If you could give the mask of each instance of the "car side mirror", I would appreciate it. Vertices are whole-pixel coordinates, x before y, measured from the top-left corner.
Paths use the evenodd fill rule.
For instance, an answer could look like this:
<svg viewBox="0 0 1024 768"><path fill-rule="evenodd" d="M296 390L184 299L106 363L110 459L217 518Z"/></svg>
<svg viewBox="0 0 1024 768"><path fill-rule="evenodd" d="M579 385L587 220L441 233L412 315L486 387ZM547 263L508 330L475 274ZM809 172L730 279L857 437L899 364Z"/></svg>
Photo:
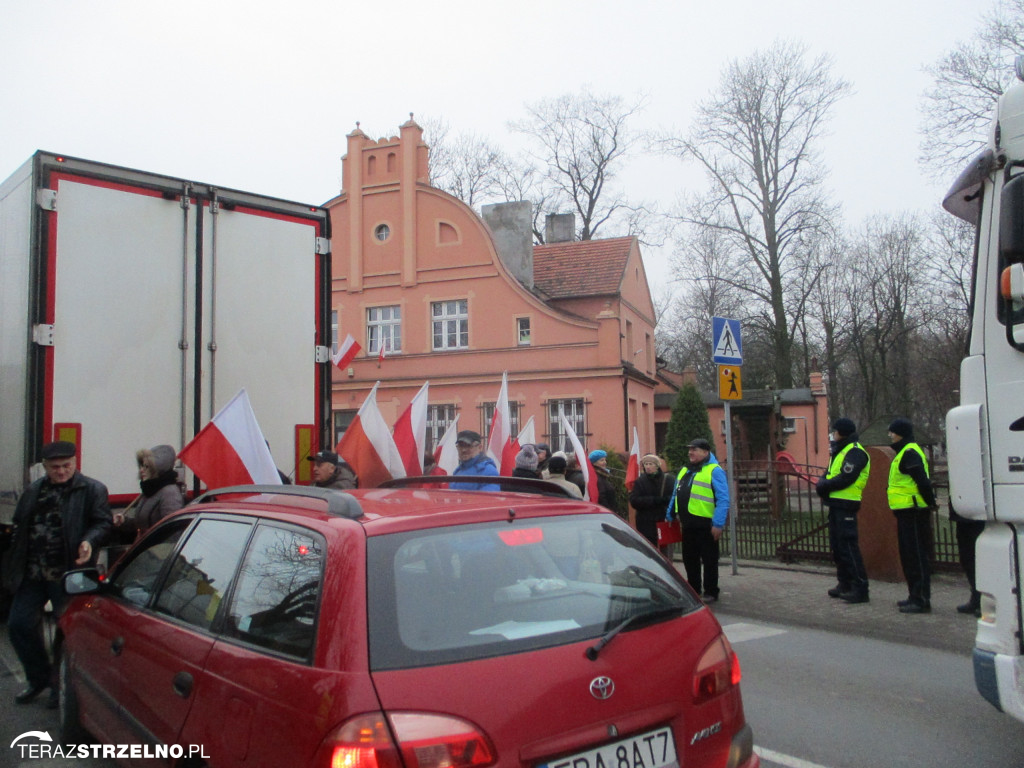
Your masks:
<svg viewBox="0 0 1024 768"><path fill-rule="evenodd" d="M97 568L87 568L67 572L62 579L62 584L65 594L70 595L76 595L93 593L98 591L102 583L100 574Z"/></svg>

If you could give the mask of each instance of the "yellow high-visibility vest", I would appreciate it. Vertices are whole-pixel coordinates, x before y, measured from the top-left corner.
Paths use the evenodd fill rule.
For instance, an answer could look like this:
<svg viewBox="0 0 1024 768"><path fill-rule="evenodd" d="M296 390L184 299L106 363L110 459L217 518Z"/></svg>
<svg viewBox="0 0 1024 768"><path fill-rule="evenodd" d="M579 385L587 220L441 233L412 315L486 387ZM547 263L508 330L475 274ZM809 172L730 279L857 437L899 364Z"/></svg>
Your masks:
<svg viewBox="0 0 1024 768"><path fill-rule="evenodd" d="M829 498L861 501L864 489L868 480L870 465L870 456L865 466L856 480L849 486L829 493ZM863 450L862 446L856 442L852 442L841 450L833 459L826 475L827 481L840 475L845 456L852 448L859 448Z"/></svg>

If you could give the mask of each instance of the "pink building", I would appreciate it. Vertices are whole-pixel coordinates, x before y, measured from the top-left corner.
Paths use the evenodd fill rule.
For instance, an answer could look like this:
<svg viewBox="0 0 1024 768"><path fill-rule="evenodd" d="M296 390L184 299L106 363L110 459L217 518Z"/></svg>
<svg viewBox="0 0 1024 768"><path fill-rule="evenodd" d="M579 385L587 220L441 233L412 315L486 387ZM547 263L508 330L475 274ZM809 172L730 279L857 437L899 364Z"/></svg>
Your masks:
<svg viewBox="0 0 1024 768"><path fill-rule="evenodd" d="M557 415L564 412L588 451L603 445L628 452L633 426L638 428L643 451L653 450L655 373L654 310L638 245L634 237L574 242L572 216L549 216L547 245L532 246L530 202L485 207L482 218L463 202L428 184L428 149L422 139L422 130L411 118L396 137L371 140L358 127L348 137L341 193L327 203L333 226L333 306L336 341L351 333L363 349L347 370L333 372L333 438L337 442L376 380L381 380L377 400L384 419L391 425L425 381L429 381L428 444L433 446L453 419L459 417L459 428L486 433L503 373L507 370L513 435L532 417L538 442L549 442L554 450L565 447Z"/></svg>

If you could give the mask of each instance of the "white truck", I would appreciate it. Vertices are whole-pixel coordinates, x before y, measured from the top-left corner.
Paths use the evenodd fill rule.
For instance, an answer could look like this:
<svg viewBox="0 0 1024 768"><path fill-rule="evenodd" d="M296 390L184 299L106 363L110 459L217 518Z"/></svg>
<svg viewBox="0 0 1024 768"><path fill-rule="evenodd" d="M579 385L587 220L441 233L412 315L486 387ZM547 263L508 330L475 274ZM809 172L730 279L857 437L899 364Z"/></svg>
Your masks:
<svg viewBox="0 0 1024 768"><path fill-rule="evenodd" d="M0 186L0 510L0 523L8 522L24 485L41 471L37 464L42 444L58 438L76 443L80 470L108 485L113 503L127 503L139 493L135 451L164 443L179 450L244 386L280 470L308 474L306 458L328 434L331 366L329 216L324 208L39 151Z"/></svg>
<svg viewBox="0 0 1024 768"><path fill-rule="evenodd" d="M942 203L946 209L977 227L969 348L961 366L960 405L948 412L946 425L949 456L951 500L959 515L987 522L977 544L977 586L982 596L973 660L976 684L981 695L999 709L1024 721L1024 594L1024 333L1024 81L1024 58L1016 66L1017 80L999 99L987 148L958 178Z"/></svg>

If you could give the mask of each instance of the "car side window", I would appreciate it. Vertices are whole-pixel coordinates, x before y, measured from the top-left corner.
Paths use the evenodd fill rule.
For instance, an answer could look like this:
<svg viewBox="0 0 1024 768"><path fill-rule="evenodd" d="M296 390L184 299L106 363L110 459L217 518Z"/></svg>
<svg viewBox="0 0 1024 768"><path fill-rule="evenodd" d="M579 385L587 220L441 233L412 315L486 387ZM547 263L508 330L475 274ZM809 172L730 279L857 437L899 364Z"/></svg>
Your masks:
<svg viewBox="0 0 1024 768"><path fill-rule="evenodd" d="M317 611L322 579L324 547L320 540L310 533L268 525L261 525L254 536L240 571L223 634L270 650L306 659L311 658L314 643Z"/></svg>
<svg viewBox="0 0 1024 768"><path fill-rule="evenodd" d="M155 606L156 610L203 629L210 628L222 600L229 588L252 527L250 523L213 519L202 519L197 524L180 550L158 595Z"/></svg>
<svg viewBox="0 0 1024 768"><path fill-rule="evenodd" d="M162 526L147 537L131 555L129 560L115 572L111 580L113 593L140 607L144 607L149 603L157 585L157 580L166 562L176 548L179 539L190 523L190 519L175 521Z"/></svg>

